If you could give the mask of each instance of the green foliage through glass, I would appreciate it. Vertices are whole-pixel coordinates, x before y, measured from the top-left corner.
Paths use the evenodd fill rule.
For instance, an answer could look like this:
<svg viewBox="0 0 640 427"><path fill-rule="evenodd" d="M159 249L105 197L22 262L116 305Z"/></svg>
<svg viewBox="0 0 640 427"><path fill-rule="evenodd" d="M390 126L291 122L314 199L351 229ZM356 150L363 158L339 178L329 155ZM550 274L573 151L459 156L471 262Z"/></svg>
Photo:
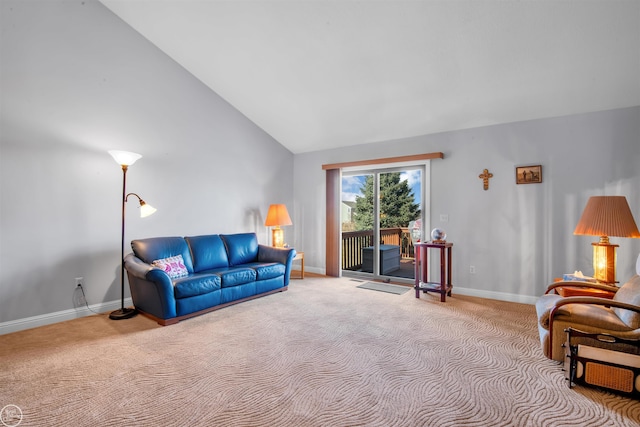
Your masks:
<svg viewBox="0 0 640 427"><path fill-rule="evenodd" d="M400 172L386 173L380 175L380 228L407 227L410 221L420 218L421 212L407 181L400 179ZM373 175L367 175L364 183L361 189L363 196L357 196L355 211L353 216L356 226L356 230L369 230L373 229L373 223L374 215L373 211L374 179Z"/></svg>

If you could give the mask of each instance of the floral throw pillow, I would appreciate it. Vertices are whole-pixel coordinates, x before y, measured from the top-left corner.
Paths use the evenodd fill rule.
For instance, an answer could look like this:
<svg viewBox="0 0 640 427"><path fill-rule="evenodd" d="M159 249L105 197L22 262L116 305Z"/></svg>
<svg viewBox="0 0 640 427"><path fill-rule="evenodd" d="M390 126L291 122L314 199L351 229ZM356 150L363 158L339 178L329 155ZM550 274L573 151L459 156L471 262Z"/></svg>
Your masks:
<svg viewBox="0 0 640 427"><path fill-rule="evenodd" d="M188 276L188 271L184 263L182 255L179 255L171 257L152 261L152 265L161 269L167 273L171 279L173 279Z"/></svg>

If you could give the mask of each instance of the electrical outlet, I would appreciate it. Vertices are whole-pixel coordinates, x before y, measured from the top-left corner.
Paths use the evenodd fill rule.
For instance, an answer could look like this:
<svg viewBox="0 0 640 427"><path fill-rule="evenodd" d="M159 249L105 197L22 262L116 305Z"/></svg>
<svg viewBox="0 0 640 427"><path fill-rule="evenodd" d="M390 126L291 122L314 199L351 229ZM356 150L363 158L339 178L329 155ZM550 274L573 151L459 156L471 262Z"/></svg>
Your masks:
<svg viewBox="0 0 640 427"><path fill-rule="evenodd" d="M79 286L83 285L83 277L76 277L75 280L75 287L79 287Z"/></svg>
<svg viewBox="0 0 640 427"><path fill-rule="evenodd" d="M476 269L475 266L471 265L469 268L469 270L470 274L474 274L476 273Z"/></svg>

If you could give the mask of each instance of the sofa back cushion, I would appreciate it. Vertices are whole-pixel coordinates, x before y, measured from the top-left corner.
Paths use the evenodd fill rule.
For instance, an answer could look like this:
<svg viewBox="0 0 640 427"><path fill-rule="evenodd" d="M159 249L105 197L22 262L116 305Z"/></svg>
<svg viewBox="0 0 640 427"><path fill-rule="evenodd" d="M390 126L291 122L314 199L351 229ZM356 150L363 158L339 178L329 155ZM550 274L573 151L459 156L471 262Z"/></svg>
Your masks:
<svg viewBox="0 0 640 427"><path fill-rule="evenodd" d="M230 266L234 266L258 261L258 241L255 233L239 233L241 234L222 235L220 236L224 242L227 252L229 263Z"/></svg>
<svg viewBox="0 0 640 427"><path fill-rule="evenodd" d="M154 238L139 239L131 241L131 246L136 257L137 257L146 263L151 264L155 261L181 255L184 261L184 265L189 273L193 273L193 267L192 260L189 248L184 238L180 237L156 237Z"/></svg>
<svg viewBox="0 0 640 427"><path fill-rule="evenodd" d="M636 275L630 279L617 291L614 297L614 300L638 306L640 306L640 275ZM640 313L620 308L614 307L612 309L621 320L628 326L633 329L640 329Z"/></svg>
<svg viewBox="0 0 640 427"><path fill-rule="evenodd" d="M225 246L219 235L205 235L201 236L196 236L184 237L191 251L193 263L193 268L196 273L207 270L228 267L229 263Z"/></svg>

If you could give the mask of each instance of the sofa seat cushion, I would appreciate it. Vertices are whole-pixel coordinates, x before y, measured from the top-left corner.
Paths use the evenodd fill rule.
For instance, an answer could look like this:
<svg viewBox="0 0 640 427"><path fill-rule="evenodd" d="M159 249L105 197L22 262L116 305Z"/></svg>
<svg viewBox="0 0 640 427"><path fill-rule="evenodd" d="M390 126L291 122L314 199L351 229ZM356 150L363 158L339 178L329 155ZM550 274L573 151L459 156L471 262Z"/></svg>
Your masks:
<svg viewBox="0 0 640 427"><path fill-rule="evenodd" d="M286 267L282 264L278 263L252 263L243 265L243 267L248 267L254 269L256 272L258 281L271 279L282 276L285 274Z"/></svg>
<svg viewBox="0 0 640 427"><path fill-rule="evenodd" d="M578 325L588 325L609 331L627 331L632 330L610 309L599 305L577 304L568 304L559 308L554 317L554 322L566 321L570 319L571 324L575 325L579 329Z"/></svg>
<svg viewBox="0 0 640 427"><path fill-rule="evenodd" d="M197 275L193 275L186 277L177 279L173 281L174 287L174 294L176 299L186 298L206 294L221 289L221 277L215 274L199 274Z"/></svg>
<svg viewBox="0 0 640 427"><path fill-rule="evenodd" d="M257 274L255 270L250 268L234 267L235 268L217 269L208 271L208 273L214 273L221 278L221 287L223 288L232 287L248 283L255 282L257 277Z"/></svg>

